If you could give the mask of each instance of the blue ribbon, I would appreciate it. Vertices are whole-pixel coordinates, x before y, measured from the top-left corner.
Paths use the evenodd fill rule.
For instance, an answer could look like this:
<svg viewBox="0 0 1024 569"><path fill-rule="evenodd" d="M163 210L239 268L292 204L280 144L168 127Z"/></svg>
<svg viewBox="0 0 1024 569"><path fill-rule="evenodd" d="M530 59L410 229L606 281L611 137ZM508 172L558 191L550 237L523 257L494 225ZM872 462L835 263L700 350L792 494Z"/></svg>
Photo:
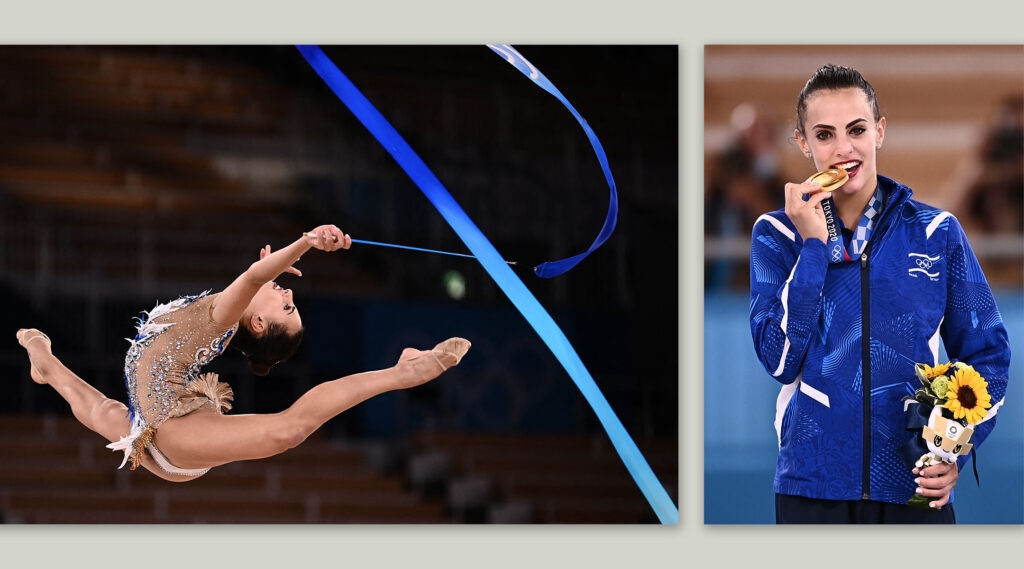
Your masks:
<svg viewBox="0 0 1024 569"><path fill-rule="evenodd" d="M916 468L916 461L929 452L927 445L921 435L923 429L928 423L933 406L920 403L915 401L909 405L905 413L906 429L914 435L900 448L899 454L910 469Z"/></svg>
<svg viewBox="0 0 1024 569"><path fill-rule="evenodd" d="M546 278L558 276L568 271L599 247L611 236L616 224L618 205L616 187L604 149L596 135L587 122L559 90L534 66L513 47L503 44L487 46L502 57L539 86L560 100L578 121L588 137L600 163L610 190L609 208L603 225L596 239L586 251L565 259L543 263L533 269L539 277Z"/></svg>
<svg viewBox="0 0 1024 569"><path fill-rule="evenodd" d="M678 510L637 447L605 399L564 333L435 176L399 134L366 98L317 46L297 46L304 57L330 88L397 161L478 259L483 267L535 330L569 374L595 412L628 470L663 524L678 523Z"/></svg>

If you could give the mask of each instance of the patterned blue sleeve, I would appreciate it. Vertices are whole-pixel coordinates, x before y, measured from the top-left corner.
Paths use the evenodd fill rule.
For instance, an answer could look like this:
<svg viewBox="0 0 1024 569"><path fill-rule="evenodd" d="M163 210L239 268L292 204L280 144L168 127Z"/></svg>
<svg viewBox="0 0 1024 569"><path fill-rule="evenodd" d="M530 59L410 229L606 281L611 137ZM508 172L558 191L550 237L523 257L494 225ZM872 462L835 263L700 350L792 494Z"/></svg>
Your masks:
<svg viewBox="0 0 1024 569"><path fill-rule="evenodd" d="M945 311L941 332L944 345L949 358L959 360L973 366L988 382L988 390L992 398L992 405L985 419L977 425L971 441L978 447L994 427L998 411L1005 397L1008 380L1010 356L1010 347L1007 332L987 280L959 222L952 215L948 220L948 239L946 251L948 266L947 283L948 287ZM960 459L961 467L967 461L966 457Z"/></svg>
<svg viewBox="0 0 1024 569"><path fill-rule="evenodd" d="M792 383L800 374L809 341L813 333L821 311L821 296L828 265L826 245L819 239L811 239L804 242L790 225L771 215L764 215L755 224L751 241L750 272L751 299L750 310L750 326L755 350L759 360L768 373L784 384Z"/></svg>

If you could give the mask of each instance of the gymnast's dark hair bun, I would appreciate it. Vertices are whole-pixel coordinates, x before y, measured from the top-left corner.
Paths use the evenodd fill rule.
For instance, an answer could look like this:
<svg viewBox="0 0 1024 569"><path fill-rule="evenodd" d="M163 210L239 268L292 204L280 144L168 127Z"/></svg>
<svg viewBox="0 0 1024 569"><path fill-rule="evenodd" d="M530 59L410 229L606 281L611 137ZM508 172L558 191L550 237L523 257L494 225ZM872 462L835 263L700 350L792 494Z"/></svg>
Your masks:
<svg viewBox="0 0 1024 569"><path fill-rule="evenodd" d="M229 345L241 351L247 359L250 370L258 376L266 376L274 366L290 358L296 353L304 335L304 329L300 329L296 334L289 334L281 324L271 323L262 335L256 336L245 323L241 323Z"/></svg>

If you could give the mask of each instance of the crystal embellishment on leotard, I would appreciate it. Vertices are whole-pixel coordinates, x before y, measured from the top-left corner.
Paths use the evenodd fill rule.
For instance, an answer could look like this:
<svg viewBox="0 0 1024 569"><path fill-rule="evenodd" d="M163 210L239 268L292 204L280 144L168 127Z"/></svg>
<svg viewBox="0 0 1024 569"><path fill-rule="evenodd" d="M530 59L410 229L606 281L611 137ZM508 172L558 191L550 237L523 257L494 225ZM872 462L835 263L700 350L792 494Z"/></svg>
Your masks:
<svg viewBox="0 0 1024 569"><path fill-rule="evenodd" d="M141 455L150 444L155 431L169 418L185 415L209 403L221 413L223 398L200 396L190 387L198 380L201 368L221 353L234 331L234 326L225 329L213 322L209 309L212 299L206 291L198 295L184 296L174 301L158 305L137 319L137 330L134 338L128 340L130 344L125 360L124 373L129 399L130 434L107 446L114 450L123 450L126 455L121 467L130 462L133 470L138 465ZM220 394L215 376L212 385L206 380L201 381L201 387L213 394ZM183 310L204 297L211 300L191 310ZM230 401L230 387L224 385L222 389L226 389Z"/></svg>

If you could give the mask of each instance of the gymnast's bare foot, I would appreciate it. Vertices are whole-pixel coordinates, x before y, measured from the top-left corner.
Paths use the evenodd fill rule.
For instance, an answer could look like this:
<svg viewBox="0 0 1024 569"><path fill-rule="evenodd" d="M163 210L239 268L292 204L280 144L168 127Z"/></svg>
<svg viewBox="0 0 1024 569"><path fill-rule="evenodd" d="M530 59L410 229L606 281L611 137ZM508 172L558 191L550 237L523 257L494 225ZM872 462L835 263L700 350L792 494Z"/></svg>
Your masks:
<svg viewBox="0 0 1024 569"><path fill-rule="evenodd" d="M45 384L46 382L36 363L37 358L46 355L52 355L51 348L51 342L48 336L40 331L35 329L20 329L16 334L19 344L26 349L31 363L31 377L36 383Z"/></svg>
<svg viewBox="0 0 1024 569"><path fill-rule="evenodd" d="M469 350L471 343L466 339L455 337L440 343L430 351L406 348L402 353L396 366L399 371L403 388L414 387L425 383L439 376L446 370L459 364L462 358Z"/></svg>

